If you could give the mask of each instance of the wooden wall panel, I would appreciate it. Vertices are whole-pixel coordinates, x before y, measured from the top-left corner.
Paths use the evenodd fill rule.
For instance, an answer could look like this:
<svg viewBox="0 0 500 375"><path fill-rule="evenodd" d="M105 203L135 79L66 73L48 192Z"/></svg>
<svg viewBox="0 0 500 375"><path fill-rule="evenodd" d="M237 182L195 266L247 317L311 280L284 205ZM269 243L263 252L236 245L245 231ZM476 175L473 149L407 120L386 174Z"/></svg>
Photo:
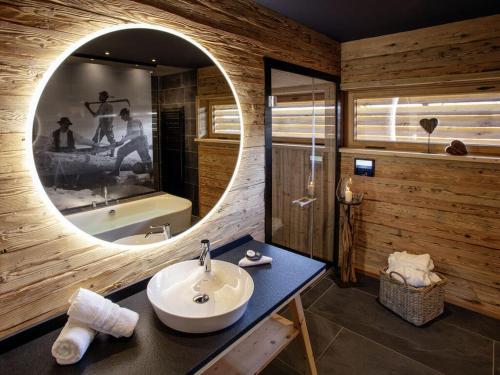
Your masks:
<svg viewBox="0 0 500 375"><path fill-rule="evenodd" d="M293 249L308 255L312 252L314 256L333 262L334 205L334 182L333 184L335 165L334 154L325 147L316 145L316 156L323 158L317 162L315 169L315 194L316 200L313 204L303 207L293 204L292 201L305 196L311 172L311 147L307 145L273 143L272 158L272 242ZM310 227L311 219L313 224L312 235L312 244Z"/></svg>
<svg viewBox="0 0 500 375"><path fill-rule="evenodd" d="M264 85L263 56L269 56L333 74L339 73L340 48L338 43L257 5L249 0L224 0L215 2L207 0L154 1L108 0L6 0L0 2L0 114L0 242L0 338L65 310L69 295L78 287L87 287L103 294L151 275L169 263L195 256L198 251L198 239L208 236L216 246L248 233L263 240L264 222L264 126ZM226 198L212 215L186 238L177 238L167 245L153 246L147 250L126 249L99 245L92 239L77 233L46 206L31 180L27 156L32 146L25 143L26 126L25 122L32 94L52 60L82 37L106 27L125 23L149 23L172 28L184 33L200 43L216 57L230 76L242 105L244 128L243 150L241 166Z"/></svg>
<svg viewBox="0 0 500 375"><path fill-rule="evenodd" d="M441 160L392 156L365 155L361 152L352 154L342 153L342 175L353 175L353 157L375 158L376 170L375 178L353 176L354 186L366 194L357 217L357 235L355 247L356 267L376 275L387 263L387 256L394 251L407 251L413 253L430 253L438 270L451 280L445 293L448 301L495 317L500 318L500 286L498 273L500 269L500 163L483 163L452 160Z"/></svg>
<svg viewBox="0 0 500 375"><path fill-rule="evenodd" d="M440 82L454 82L491 79L498 79L500 75L500 15L485 17L383 36L342 43L342 70L341 77L343 90L377 87L389 87L397 85L417 85Z"/></svg>
<svg viewBox="0 0 500 375"><path fill-rule="evenodd" d="M216 66L207 67L201 68L197 70L197 96L218 96L223 97L232 96L231 90L224 77Z"/></svg>
<svg viewBox="0 0 500 375"><path fill-rule="evenodd" d="M225 191L229 183L235 169L239 151L239 143L221 143L216 140L214 141L203 141L198 144L199 188L199 195L200 217L204 217L215 205L219 200Z"/></svg>

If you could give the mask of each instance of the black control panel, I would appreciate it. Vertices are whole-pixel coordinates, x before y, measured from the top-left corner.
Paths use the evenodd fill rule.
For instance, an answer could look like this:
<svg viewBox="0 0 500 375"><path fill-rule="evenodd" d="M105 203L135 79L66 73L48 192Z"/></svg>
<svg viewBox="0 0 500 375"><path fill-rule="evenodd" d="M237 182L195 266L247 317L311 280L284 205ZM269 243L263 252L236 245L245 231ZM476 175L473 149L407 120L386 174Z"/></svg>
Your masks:
<svg viewBox="0 0 500 375"><path fill-rule="evenodd" d="M363 159L355 158L354 161L354 174L356 175L372 177L374 176L375 168L375 160L369 159Z"/></svg>

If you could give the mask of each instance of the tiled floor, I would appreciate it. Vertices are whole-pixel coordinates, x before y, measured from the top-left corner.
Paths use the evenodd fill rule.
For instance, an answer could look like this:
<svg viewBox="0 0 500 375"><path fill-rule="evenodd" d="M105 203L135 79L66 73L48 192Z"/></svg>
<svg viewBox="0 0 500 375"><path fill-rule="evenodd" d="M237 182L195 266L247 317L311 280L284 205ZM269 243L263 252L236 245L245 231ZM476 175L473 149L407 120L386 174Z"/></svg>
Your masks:
<svg viewBox="0 0 500 375"><path fill-rule="evenodd" d="M394 374L410 375L415 374L492 375L500 375L500 321L483 316L452 305L447 305L444 315L425 327L419 328L413 326L382 307L377 301L378 281L367 277L362 278L358 287L350 288L340 288L335 284L330 275L328 275L302 296L309 332L319 374L349 375ZM263 373L267 375L277 375L284 374L295 375L305 373L306 367L300 343L296 340L275 359Z"/></svg>

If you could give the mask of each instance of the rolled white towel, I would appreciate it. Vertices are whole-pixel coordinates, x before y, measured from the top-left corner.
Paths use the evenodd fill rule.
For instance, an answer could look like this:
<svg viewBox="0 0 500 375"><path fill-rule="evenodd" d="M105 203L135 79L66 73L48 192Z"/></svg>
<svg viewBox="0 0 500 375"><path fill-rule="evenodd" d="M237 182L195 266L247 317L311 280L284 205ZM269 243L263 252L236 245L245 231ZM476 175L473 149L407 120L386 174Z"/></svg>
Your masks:
<svg viewBox="0 0 500 375"><path fill-rule="evenodd" d="M100 332L106 333L118 338L123 336L128 337L132 335L139 318L137 313L129 309L123 308L98 294L89 290L80 287L71 297L69 301L71 304L67 314L72 318L86 324L93 329Z"/></svg>
<svg viewBox="0 0 500 375"><path fill-rule="evenodd" d="M396 252L390 255L388 259L388 265L390 268L394 268L409 267L423 271L430 271L434 269L434 265L432 260L429 254L422 254L418 255L414 254L409 254L405 251L401 252Z"/></svg>
<svg viewBox="0 0 500 375"><path fill-rule="evenodd" d="M409 267L389 268L387 269L387 273L395 272L397 273L392 273L391 277L401 282L406 281L407 284L416 287L425 287L430 285L441 280L438 275L432 272L427 272ZM400 277L403 276L404 280Z"/></svg>
<svg viewBox="0 0 500 375"><path fill-rule="evenodd" d="M272 262L272 258L264 255L258 260L251 260L246 257L242 258L239 262L238 265L241 267L248 267L261 265L266 264L271 264Z"/></svg>
<svg viewBox="0 0 500 375"><path fill-rule="evenodd" d="M59 365L67 365L76 363L82 358L93 339L94 339L96 332L82 323L70 319L63 328L52 347L52 354Z"/></svg>

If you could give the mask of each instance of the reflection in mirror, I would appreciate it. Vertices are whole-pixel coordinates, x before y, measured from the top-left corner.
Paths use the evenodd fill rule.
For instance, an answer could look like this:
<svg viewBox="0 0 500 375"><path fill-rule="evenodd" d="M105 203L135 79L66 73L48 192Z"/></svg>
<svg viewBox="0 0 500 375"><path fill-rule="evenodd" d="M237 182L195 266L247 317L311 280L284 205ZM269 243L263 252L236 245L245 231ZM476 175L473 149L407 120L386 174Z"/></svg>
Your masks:
<svg viewBox="0 0 500 375"><path fill-rule="evenodd" d="M36 169L46 193L57 209L70 221L82 230L102 240L124 244L144 244L162 241L183 232L205 216L222 196L234 171L239 151L240 123L239 111L229 85L213 61L200 49L180 37L158 30L136 28L111 32L95 39L79 48L59 66L46 85L39 101L33 124L33 150Z"/></svg>

